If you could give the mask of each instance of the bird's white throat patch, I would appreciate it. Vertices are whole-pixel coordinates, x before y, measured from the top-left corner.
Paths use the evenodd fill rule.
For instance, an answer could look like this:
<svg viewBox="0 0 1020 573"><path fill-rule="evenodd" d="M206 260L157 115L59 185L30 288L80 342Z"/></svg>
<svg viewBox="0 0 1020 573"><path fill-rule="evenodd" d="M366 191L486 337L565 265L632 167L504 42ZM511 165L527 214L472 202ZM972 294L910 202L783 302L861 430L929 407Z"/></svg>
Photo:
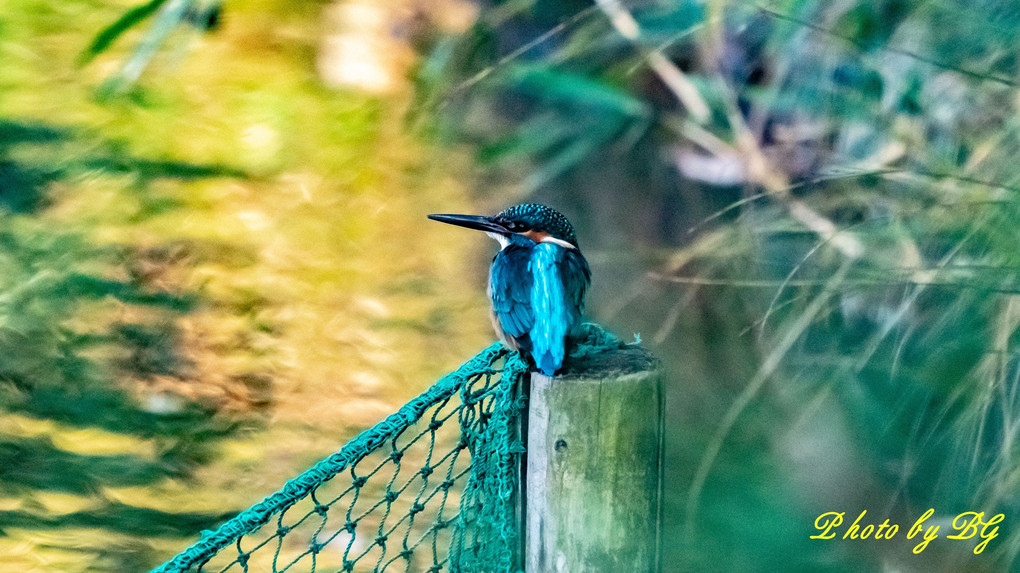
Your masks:
<svg viewBox="0 0 1020 573"><path fill-rule="evenodd" d="M569 249L576 249L575 246L568 242L543 233L537 242L542 243L551 243ZM500 244L501 250L506 248L509 244L509 240L507 237L495 232L486 232L487 235L495 240ZM530 239L535 240L534 236L523 235Z"/></svg>
<svg viewBox="0 0 1020 573"><path fill-rule="evenodd" d="M486 232L487 235L495 240L500 244L501 250L506 248L509 244L509 239L503 235L493 232Z"/></svg>
<svg viewBox="0 0 1020 573"><path fill-rule="evenodd" d="M550 236L544 236L540 242L546 243L550 243L555 244L564 248L575 249L574 245L566 241Z"/></svg>

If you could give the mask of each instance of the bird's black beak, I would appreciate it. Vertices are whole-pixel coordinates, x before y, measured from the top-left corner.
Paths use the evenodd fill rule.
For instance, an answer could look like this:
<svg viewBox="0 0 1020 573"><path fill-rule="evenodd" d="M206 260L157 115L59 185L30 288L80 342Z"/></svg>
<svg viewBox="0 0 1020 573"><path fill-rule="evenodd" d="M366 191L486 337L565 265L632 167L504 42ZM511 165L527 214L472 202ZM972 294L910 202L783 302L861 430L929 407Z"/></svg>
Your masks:
<svg viewBox="0 0 1020 573"><path fill-rule="evenodd" d="M428 218L434 220L471 229L506 235L510 233L508 229L496 222L490 217L473 215L451 214L429 214Z"/></svg>

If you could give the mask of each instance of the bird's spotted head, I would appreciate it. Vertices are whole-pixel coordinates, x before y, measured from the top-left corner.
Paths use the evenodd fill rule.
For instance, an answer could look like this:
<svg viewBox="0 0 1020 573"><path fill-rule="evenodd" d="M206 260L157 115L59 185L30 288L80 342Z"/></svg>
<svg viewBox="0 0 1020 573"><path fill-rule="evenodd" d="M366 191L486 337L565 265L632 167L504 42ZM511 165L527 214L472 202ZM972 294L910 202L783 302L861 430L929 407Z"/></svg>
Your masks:
<svg viewBox="0 0 1020 573"><path fill-rule="evenodd" d="M504 226L509 231L527 236L536 242L540 242L547 237L568 243L576 248L578 245L575 231L566 217L557 211L544 205L533 203L526 203L507 208L494 217L494 221Z"/></svg>
<svg viewBox="0 0 1020 573"><path fill-rule="evenodd" d="M578 248L577 238L574 229L566 217L557 211L544 205L533 203L525 203L508 208L491 217L468 215L452 215L442 214L428 215L431 219L456 225L484 231L505 246L512 236L525 237L535 242L552 242L568 248Z"/></svg>

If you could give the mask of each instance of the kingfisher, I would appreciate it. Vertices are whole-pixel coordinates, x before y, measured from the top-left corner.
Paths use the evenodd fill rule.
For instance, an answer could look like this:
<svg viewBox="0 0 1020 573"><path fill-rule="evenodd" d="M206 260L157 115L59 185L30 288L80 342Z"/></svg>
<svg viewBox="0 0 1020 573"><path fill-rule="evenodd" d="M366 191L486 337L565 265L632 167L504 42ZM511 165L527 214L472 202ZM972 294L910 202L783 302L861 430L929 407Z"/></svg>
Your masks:
<svg viewBox="0 0 1020 573"><path fill-rule="evenodd" d="M488 293L492 303L492 321L498 336L511 348L526 355L541 374L552 376L561 368L568 349L581 334L584 299L590 283L590 268L579 248L574 229L565 216L550 207L534 203L525 203L508 208L494 216L451 214L431 214L430 219L484 232L500 244L500 251L496 254L490 267Z"/></svg>

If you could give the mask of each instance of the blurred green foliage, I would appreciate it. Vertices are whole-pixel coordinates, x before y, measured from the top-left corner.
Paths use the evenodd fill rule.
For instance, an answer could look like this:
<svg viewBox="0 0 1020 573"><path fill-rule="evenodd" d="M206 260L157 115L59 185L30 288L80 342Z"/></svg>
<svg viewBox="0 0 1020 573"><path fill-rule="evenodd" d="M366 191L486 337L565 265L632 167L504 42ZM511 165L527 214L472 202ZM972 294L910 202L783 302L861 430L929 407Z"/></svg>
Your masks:
<svg viewBox="0 0 1020 573"><path fill-rule="evenodd" d="M154 567L198 535L260 498L400 405L489 339L486 323L464 327L451 317L481 309L485 299L463 280L471 258L442 235L435 238L436 251L408 250L394 236L431 233L422 214L461 203L460 186L429 164L418 143L401 133L401 93L384 98L322 88L313 69L321 3L245 2L233 8L221 34L198 35L220 15L185 11L184 29L171 29L144 66L149 75L129 82L121 73L147 39L159 2L133 11L130 3L19 1L0 3L0 569L24 571L139 571ZM193 49L203 57L181 57Z"/></svg>
<svg viewBox="0 0 1020 573"><path fill-rule="evenodd" d="M219 176L229 172L216 167L139 159L118 152L92 137L86 144L79 132L38 122L0 122L0 153L4 210L0 244L0 413L15 426L24 420L49 421L69 430L91 428L158 442L156 457L137 454L97 456L59 449L46 436L16 435L3 439L0 484L5 495L25 495L36 490L88 495L107 487L127 487L151 484L170 476L186 477L196 464L207 460L210 443L230 430L230 425L211 418L211 410L192 403L166 412L155 411L125 387L114 383L122 369L119 356L138 352L144 341L124 336L124 331L147 327L108 319L110 306L169 316L186 314L195 307L194 294L154 289L138 277L118 272L118 263L133 256L124 246L96 244L81 232L61 228L38 214L51 205L50 189L60 184L70 185L96 171L130 174L141 184L167 177L191 179ZM55 522L45 511L5 511L4 525L18 528ZM91 522L126 532L135 530L116 510ZM177 352L166 332L152 331L152 344L171 355ZM220 518L220 513L195 517L177 534L188 533L196 521L210 525ZM153 518L162 517L173 524L172 514L154 511Z"/></svg>
<svg viewBox="0 0 1020 573"><path fill-rule="evenodd" d="M1 511L0 531L87 527L134 535L188 535L197 527L209 527L221 520L226 511L184 513L132 507L107 499L86 510L57 516L39 500L50 493L92 497L107 489L150 486L168 478L184 478L208 458L216 441L230 431L234 424L212 418L213 410L197 403L184 403L164 411L116 380L124 375L123 356L139 353L146 344L171 357L178 354L175 343L162 328L148 332L149 342L124 334L152 327L110 319L110 307L119 307L123 317L136 308L139 313L172 317L189 313L195 306L195 295L185 292L166 292L118 271L118 263L132 256L123 246L97 244L82 233L58 227L38 214L51 205L50 189L85 178L94 170L134 175L143 181L167 177L202 178L220 174L218 168L179 163L138 160L124 154L108 155L101 142L89 141L90 153L66 153L83 142L74 130L54 128L42 123L5 121L0 126L0 191L3 197L3 225L0 235L0 415L6 434L0 437L0 496L22 500L15 509ZM100 443L104 436L128 436L153 443L156 447L103 456L57 446L47 433L36 433L40 425L70 433L85 432ZM150 373L131 367L131 376L147 377ZM177 366L171 365L162 374L174 374Z"/></svg>

